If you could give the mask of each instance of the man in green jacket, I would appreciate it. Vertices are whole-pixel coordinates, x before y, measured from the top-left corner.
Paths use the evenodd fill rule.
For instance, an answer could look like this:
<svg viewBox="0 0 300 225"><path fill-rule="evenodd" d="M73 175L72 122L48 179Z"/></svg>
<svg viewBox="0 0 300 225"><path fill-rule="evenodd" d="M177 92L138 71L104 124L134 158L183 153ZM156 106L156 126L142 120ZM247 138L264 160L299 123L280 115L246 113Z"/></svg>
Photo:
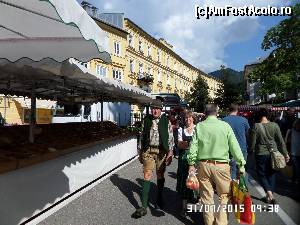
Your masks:
<svg viewBox="0 0 300 225"><path fill-rule="evenodd" d="M200 199L202 204L211 206L214 205L214 201L213 197L214 193L214 187L215 187L220 200L220 205L227 205L229 200L231 179L229 161L229 151L234 158L241 173L245 172L244 166L246 163L243 157L243 155L237 140L232 129L229 124L218 119L216 115L218 114L218 107L213 104L208 104L206 107L206 111L207 119L203 122L197 124L195 132L192 139L188 156L187 156L190 167L190 171L198 170L198 175L197 175L200 185ZM225 210L218 210L216 218L212 207L211 210L206 210L203 213L204 220L206 225L210 225L214 224L219 225L228 224L228 216Z"/></svg>
<svg viewBox="0 0 300 225"><path fill-rule="evenodd" d="M142 145L140 155L140 160L143 165L143 171L144 177L142 195L142 207L138 208L132 215L133 218L139 218L146 215L147 213L148 202L150 186L150 182L154 168L156 169L157 179L157 193L156 206L162 209L164 206L163 197L162 195L165 181L164 176L166 165L170 164L173 154L174 139L173 138L173 131L170 123L168 119L165 114L161 114L162 112L162 103L158 100L157 100L151 104L151 115L145 117L142 135Z"/></svg>

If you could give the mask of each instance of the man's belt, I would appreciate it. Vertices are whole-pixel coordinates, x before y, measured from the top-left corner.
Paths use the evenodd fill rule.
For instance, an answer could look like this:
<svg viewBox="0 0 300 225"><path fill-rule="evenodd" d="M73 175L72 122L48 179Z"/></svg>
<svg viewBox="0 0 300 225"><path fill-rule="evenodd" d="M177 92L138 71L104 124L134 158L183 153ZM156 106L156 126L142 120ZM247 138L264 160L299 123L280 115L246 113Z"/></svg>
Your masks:
<svg viewBox="0 0 300 225"><path fill-rule="evenodd" d="M155 146L151 145L150 148L157 148L157 150L160 146L159 145Z"/></svg>
<svg viewBox="0 0 300 225"><path fill-rule="evenodd" d="M202 162L216 164L230 164L228 162L224 162L213 160L199 160Z"/></svg>

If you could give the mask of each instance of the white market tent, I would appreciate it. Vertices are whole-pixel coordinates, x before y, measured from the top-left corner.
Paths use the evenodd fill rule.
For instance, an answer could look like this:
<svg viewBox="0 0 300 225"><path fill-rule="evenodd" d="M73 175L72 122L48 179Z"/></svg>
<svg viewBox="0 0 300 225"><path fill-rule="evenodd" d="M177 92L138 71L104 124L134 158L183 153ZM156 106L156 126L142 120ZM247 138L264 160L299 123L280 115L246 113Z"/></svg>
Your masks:
<svg viewBox="0 0 300 225"><path fill-rule="evenodd" d="M76 103L104 101L121 101L141 103L148 103L153 100L149 94L135 87L99 77L88 70L78 61L85 62L97 57L107 63L112 62L108 50L108 40L107 36L75 0L6 0L0 0L0 93L8 95L27 96L31 98L31 111L30 142L33 142L33 129L35 122L36 97L45 99Z"/></svg>
<svg viewBox="0 0 300 225"><path fill-rule="evenodd" d="M84 62L88 61L93 58L100 58L106 62L112 62L108 50L108 39L106 35L78 3L74 0L6 0L4 1L0 0L0 57L5 58L13 62L24 57L29 58L35 61L39 61L45 58L51 58L60 62L72 57Z"/></svg>
<svg viewBox="0 0 300 225"><path fill-rule="evenodd" d="M25 58L23 58L13 63L7 60L0 59L0 93L21 96L26 96L30 97L33 89L37 98L55 100L61 103L83 103L88 102L90 103L102 101L113 101L135 103L149 103L153 100L150 94L142 90L131 85L126 84L100 76L88 69L75 59L69 59L61 63L51 59L44 59L38 62Z"/></svg>

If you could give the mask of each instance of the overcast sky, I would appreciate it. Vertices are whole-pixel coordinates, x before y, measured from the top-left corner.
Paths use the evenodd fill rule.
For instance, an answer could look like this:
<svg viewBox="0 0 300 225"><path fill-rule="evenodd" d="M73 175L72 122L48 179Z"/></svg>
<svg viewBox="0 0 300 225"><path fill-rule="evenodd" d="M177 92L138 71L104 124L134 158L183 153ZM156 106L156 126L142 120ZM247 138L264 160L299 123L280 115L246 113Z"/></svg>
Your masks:
<svg viewBox="0 0 300 225"><path fill-rule="evenodd" d="M257 57L265 56L267 54L260 49L260 45L267 30L278 23L284 17L236 17L232 16L226 17L213 17L208 20L204 19L197 20L194 11L195 4L202 6L206 4L218 6L223 6L227 5L238 6L252 5L261 7L269 5L274 6L282 6L297 2L294 0L289 1L281 0L214 0L209 1L179 0L86 0L90 3L99 8L99 12L109 13L110 12L120 12L124 13L126 17L130 19L149 33L156 38L162 37L174 46L174 51L188 62L206 72L210 72L219 69L222 64L237 70L243 70L245 64L255 61Z"/></svg>

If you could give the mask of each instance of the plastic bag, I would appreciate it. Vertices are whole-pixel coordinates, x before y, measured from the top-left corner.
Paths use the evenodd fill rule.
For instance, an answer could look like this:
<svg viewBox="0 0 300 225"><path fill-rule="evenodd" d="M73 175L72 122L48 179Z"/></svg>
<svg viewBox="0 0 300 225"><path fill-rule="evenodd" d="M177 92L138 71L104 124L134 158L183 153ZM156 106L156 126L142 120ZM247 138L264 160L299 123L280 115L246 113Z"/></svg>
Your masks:
<svg viewBox="0 0 300 225"><path fill-rule="evenodd" d="M247 188L244 176L242 176L237 180L239 181L232 181L231 187L232 193L232 204L236 207L234 208L240 209L240 206L243 206L243 210L237 210L235 213L235 217L238 223L243 224L247 224L251 225L255 223L255 215L253 211L252 213L252 200Z"/></svg>
<svg viewBox="0 0 300 225"><path fill-rule="evenodd" d="M196 173L193 171L189 173L186 181L186 187L192 190L198 190L199 188L199 182L196 176Z"/></svg>

